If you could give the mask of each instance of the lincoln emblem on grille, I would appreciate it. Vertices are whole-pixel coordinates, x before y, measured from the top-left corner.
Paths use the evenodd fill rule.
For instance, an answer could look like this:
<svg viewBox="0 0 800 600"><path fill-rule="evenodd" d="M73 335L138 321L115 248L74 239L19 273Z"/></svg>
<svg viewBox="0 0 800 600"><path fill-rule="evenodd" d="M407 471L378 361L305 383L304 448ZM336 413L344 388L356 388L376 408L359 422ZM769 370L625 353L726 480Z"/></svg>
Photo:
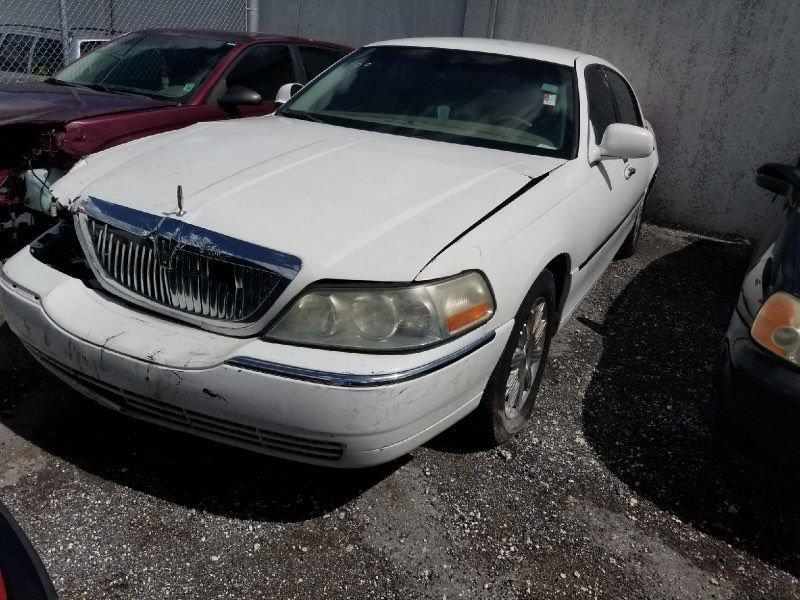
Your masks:
<svg viewBox="0 0 800 600"><path fill-rule="evenodd" d="M171 247L168 241L162 237L152 236L151 239L153 243L155 252L159 263L162 268L169 271L172 270L171 259Z"/></svg>

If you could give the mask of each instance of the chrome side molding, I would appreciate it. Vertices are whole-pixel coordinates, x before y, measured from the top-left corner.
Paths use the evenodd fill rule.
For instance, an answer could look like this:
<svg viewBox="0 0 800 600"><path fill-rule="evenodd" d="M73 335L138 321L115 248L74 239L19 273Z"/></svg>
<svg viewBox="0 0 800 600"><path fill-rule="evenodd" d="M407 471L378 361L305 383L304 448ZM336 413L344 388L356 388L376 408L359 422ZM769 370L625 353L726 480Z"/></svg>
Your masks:
<svg viewBox="0 0 800 600"><path fill-rule="evenodd" d="M399 383L423 376L449 365L465 357L493 340L496 332L492 331L484 336L468 345L440 358L419 366L406 370L390 373L366 374L354 374L329 372L303 368L247 357L236 357L227 361L226 365L243 369L281 377L336 387L372 387Z"/></svg>

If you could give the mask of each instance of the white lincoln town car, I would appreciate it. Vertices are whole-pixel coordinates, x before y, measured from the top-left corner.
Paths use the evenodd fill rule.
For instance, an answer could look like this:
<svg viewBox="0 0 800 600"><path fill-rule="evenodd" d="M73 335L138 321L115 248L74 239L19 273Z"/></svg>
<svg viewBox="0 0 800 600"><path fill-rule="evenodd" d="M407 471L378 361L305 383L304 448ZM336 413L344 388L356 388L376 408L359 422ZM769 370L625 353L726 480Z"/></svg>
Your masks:
<svg viewBox="0 0 800 600"><path fill-rule="evenodd" d="M274 115L195 125L111 148L81 160L52 190L63 210L59 224L5 263L0 280L0 298L9 326L44 367L96 402L138 418L279 457L332 466L357 467L389 461L412 450L467 415L474 423L468 434L499 445L524 428L532 412L552 336L614 258L634 253L644 201L659 163L653 133L627 80L607 61L572 51L517 42L433 38L380 42L351 53L292 96L285 85L276 100L284 102ZM253 90L238 90L242 104L262 101Z"/></svg>

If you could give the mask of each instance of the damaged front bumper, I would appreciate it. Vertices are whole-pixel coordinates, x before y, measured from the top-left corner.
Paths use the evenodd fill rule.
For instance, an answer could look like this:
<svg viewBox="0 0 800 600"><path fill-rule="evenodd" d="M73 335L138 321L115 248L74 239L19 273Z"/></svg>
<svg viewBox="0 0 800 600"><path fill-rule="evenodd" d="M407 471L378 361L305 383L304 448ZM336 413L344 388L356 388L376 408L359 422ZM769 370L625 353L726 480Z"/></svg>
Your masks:
<svg viewBox="0 0 800 600"><path fill-rule="evenodd" d="M37 260L26 247L4 265L0 279L0 307L11 329L42 364L67 383L98 402L141 419L279 457L330 466L357 467L386 462L404 454L436 435L475 408L510 333L512 321L493 331L476 331L446 345L420 352L397 355L373 355L304 348L265 342L256 338L233 338L181 324L132 308Z"/></svg>

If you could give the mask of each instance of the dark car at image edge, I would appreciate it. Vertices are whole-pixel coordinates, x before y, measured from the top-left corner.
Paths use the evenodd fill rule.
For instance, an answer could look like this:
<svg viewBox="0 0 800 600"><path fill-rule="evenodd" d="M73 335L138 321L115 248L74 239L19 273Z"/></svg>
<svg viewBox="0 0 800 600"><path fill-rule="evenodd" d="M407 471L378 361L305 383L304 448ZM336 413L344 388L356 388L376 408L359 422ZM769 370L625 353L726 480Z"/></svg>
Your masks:
<svg viewBox="0 0 800 600"><path fill-rule="evenodd" d="M720 439L733 454L772 479L796 486L797 478L794 470L800 462L800 214L800 167L769 162L758 169L756 180L759 185L775 194L774 202L780 202L780 215L769 220L768 228L758 240L724 341L715 376L715 419Z"/></svg>

